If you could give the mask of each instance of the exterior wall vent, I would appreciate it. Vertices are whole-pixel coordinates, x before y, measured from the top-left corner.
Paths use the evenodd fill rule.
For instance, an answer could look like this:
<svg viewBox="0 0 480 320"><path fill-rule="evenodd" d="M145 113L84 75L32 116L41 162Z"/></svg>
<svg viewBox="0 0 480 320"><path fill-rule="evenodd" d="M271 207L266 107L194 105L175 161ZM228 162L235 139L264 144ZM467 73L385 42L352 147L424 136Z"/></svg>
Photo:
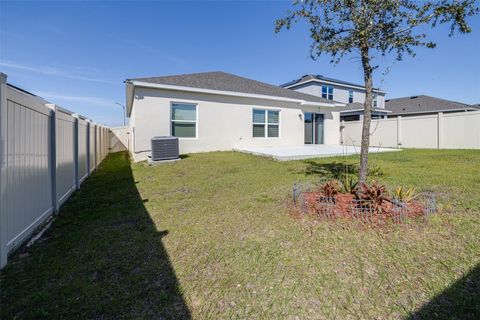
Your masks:
<svg viewBox="0 0 480 320"><path fill-rule="evenodd" d="M179 158L179 145L177 137L163 136L158 136L151 139L151 161L173 160Z"/></svg>

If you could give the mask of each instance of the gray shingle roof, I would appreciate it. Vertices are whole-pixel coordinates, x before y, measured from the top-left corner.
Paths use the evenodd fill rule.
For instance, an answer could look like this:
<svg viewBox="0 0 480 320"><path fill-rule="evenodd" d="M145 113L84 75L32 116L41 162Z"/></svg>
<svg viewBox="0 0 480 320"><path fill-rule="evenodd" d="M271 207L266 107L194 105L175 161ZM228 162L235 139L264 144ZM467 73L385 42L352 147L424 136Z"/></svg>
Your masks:
<svg viewBox="0 0 480 320"><path fill-rule="evenodd" d="M223 72L205 72L203 73L197 73L178 75L154 77L127 79L127 81L136 81L149 83L189 87L194 88L234 92L252 94L265 95L269 96L303 100L310 102L327 103L332 104L336 102L319 97L276 86Z"/></svg>
<svg viewBox="0 0 480 320"><path fill-rule="evenodd" d="M414 96L391 99L386 100L385 105L385 109L392 111L391 115L397 115L419 113L428 113L446 111L451 111L476 110L476 108L467 104L442 99L424 95L417 95L419 96Z"/></svg>
<svg viewBox="0 0 480 320"><path fill-rule="evenodd" d="M355 86L356 87L364 88L365 86L361 84L358 84L341 80L328 77L322 75L306 74L308 75L304 75L298 79L296 79L286 83L280 85L281 87L285 87L298 84L299 85L305 83L306 83L312 80L322 80L337 83L341 85ZM378 88L374 88L374 90L381 90Z"/></svg>

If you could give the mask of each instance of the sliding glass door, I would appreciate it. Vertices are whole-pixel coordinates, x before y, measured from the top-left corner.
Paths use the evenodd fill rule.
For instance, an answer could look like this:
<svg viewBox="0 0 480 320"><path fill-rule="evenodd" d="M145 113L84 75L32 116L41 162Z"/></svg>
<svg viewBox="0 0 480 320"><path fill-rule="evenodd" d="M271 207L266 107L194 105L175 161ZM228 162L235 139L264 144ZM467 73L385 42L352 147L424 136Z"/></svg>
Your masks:
<svg viewBox="0 0 480 320"><path fill-rule="evenodd" d="M314 124L315 132L315 144L323 144L324 142L324 115L322 114L315 114Z"/></svg>
<svg viewBox="0 0 480 320"><path fill-rule="evenodd" d="M313 130L314 115L313 113L305 112L304 114L305 140L305 144L312 144L314 135Z"/></svg>
<svg viewBox="0 0 480 320"><path fill-rule="evenodd" d="M309 112L304 112L304 122L305 140L305 144L324 144L324 115L322 114L313 113Z"/></svg>

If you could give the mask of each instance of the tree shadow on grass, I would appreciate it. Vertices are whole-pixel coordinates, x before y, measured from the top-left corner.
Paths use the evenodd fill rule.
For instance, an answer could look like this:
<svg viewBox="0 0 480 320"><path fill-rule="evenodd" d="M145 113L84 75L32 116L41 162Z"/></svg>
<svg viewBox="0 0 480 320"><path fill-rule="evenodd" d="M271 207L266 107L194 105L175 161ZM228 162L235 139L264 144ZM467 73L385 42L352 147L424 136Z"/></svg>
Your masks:
<svg viewBox="0 0 480 320"><path fill-rule="evenodd" d="M110 319L114 318L179 319L191 319L190 311L183 297L182 291L161 238L170 237L167 230L158 231L143 203L149 199L142 199L136 188L127 153L116 153L109 156L98 170L86 182L65 205L53 225L32 248L24 248L15 254L1 274L1 318L81 318Z"/></svg>
<svg viewBox="0 0 480 320"><path fill-rule="evenodd" d="M352 174L358 174L358 166L350 163L335 162L323 163L319 163L312 160L306 160L302 163L306 164L305 171L305 175L317 175L321 177L324 177L340 179L345 173Z"/></svg>
<svg viewBox="0 0 480 320"><path fill-rule="evenodd" d="M426 304L409 316L407 319L411 320L426 319L480 319L480 263L467 274Z"/></svg>

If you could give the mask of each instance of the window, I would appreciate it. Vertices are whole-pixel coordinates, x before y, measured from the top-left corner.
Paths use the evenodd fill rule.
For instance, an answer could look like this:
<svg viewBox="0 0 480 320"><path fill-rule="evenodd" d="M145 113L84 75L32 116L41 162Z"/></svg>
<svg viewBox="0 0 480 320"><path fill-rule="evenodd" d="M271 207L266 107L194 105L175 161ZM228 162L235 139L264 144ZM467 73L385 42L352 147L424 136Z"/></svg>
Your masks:
<svg viewBox="0 0 480 320"><path fill-rule="evenodd" d="M373 93L373 107L377 107L378 102L377 101L377 94L375 93Z"/></svg>
<svg viewBox="0 0 480 320"><path fill-rule="evenodd" d="M353 103L353 94L354 94L353 90L349 90L348 103Z"/></svg>
<svg viewBox="0 0 480 320"><path fill-rule="evenodd" d="M381 114L377 114L375 113L371 115L371 118L374 119L382 119L385 117Z"/></svg>
<svg viewBox="0 0 480 320"><path fill-rule="evenodd" d="M253 109L253 137L265 137L272 138L279 137L279 111L258 109Z"/></svg>
<svg viewBox="0 0 480 320"><path fill-rule="evenodd" d="M329 99L329 100L333 100L333 86L322 85L322 98Z"/></svg>
<svg viewBox="0 0 480 320"><path fill-rule="evenodd" d="M172 103L171 108L171 132L172 136L183 138L196 138L196 128L197 122L196 105L192 104L178 103Z"/></svg>
<svg viewBox="0 0 480 320"><path fill-rule="evenodd" d="M360 120L360 116L358 115L347 115L345 116L341 116L340 119L342 121L347 121L345 122L352 121L356 121Z"/></svg>

